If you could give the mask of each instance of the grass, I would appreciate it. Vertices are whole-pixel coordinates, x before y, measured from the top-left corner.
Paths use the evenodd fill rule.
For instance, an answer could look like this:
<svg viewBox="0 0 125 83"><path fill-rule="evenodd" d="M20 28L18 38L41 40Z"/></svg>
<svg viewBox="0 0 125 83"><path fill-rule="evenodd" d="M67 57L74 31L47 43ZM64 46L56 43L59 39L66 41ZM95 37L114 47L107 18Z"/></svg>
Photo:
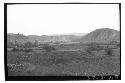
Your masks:
<svg viewBox="0 0 125 83"><path fill-rule="evenodd" d="M70 47L69 51L66 51L62 50L61 52L61 48L58 50L53 51L51 52L47 52L39 50L36 51L36 50L30 52L16 51L17 52L12 51L8 51L7 54L7 63L10 64L17 64L30 63L34 68L33 70L27 71L22 70L21 72L17 72L13 71L9 72L9 75L12 76L81 76L88 75L86 76L104 75L120 75L120 56L119 58L120 53L119 49L114 49L114 56L109 56L105 54L107 53L102 53L99 51L98 51L94 54L93 52L90 54L86 52L85 52L84 48L86 47L82 46L84 47L83 49L79 50L76 49L76 51L72 51L73 47L72 50ZM96 54L100 55L102 56L96 56ZM30 66L26 68L28 69L29 68L30 70ZM76 48L78 48L77 46Z"/></svg>

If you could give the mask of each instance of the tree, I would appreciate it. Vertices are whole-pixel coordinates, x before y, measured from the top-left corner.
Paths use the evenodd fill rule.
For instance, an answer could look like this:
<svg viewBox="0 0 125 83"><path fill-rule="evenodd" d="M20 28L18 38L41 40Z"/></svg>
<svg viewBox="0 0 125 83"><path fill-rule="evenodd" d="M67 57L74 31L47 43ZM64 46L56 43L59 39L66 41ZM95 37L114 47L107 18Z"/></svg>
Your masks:
<svg viewBox="0 0 125 83"><path fill-rule="evenodd" d="M119 49L121 47L121 43L119 43L116 45Z"/></svg>
<svg viewBox="0 0 125 83"><path fill-rule="evenodd" d="M93 42L93 43L88 44L88 47L85 49L87 53L91 54L93 50L94 51L98 51L102 49L102 47L98 44Z"/></svg>
<svg viewBox="0 0 125 83"><path fill-rule="evenodd" d="M19 45L17 40L15 40L15 46L18 47Z"/></svg>
<svg viewBox="0 0 125 83"><path fill-rule="evenodd" d="M106 54L110 56L113 56L113 51L108 45L105 49Z"/></svg>
<svg viewBox="0 0 125 83"><path fill-rule="evenodd" d="M52 52L50 51L54 50L56 49L52 46L48 44L44 44L43 49L47 52Z"/></svg>
<svg viewBox="0 0 125 83"><path fill-rule="evenodd" d="M30 42L26 42L24 45L24 47L25 47L29 48L33 46L34 45Z"/></svg>
<svg viewBox="0 0 125 83"><path fill-rule="evenodd" d="M34 45L36 48L38 45L38 40L35 40Z"/></svg>
<svg viewBox="0 0 125 83"><path fill-rule="evenodd" d="M99 44L92 42L94 43L92 43L88 45L89 47L89 49L94 50L101 50L102 48Z"/></svg>
<svg viewBox="0 0 125 83"><path fill-rule="evenodd" d="M10 48L15 46L15 44L13 42L7 41L7 47L9 48L10 46Z"/></svg>

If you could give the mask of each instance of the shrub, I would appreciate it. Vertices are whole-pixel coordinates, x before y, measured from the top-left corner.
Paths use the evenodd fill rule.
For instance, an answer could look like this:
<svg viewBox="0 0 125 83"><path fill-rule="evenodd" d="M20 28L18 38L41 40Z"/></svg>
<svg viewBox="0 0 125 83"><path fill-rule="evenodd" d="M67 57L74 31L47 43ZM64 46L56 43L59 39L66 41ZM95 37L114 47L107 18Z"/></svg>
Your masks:
<svg viewBox="0 0 125 83"><path fill-rule="evenodd" d="M32 42L26 42L24 45L24 47L29 48L34 46Z"/></svg>
<svg viewBox="0 0 125 83"><path fill-rule="evenodd" d="M91 54L92 50L88 48L85 50L85 51L90 54Z"/></svg>
<svg viewBox="0 0 125 83"><path fill-rule="evenodd" d="M18 51L22 52L20 51L25 52L32 52L33 50L32 49L28 49L24 48L25 49L19 48L13 48L13 50L11 51L18 52Z"/></svg>
<svg viewBox="0 0 125 83"><path fill-rule="evenodd" d="M12 51L17 52L15 51L19 51L20 50L14 47Z"/></svg>
<svg viewBox="0 0 125 83"><path fill-rule="evenodd" d="M113 56L113 50L110 48L106 48L105 51L107 55L112 56Z"/></svg>
<svg viewBox="0 0 125 83"><path fill-rule="evenodd" d="M103 47L99 46L100 45L96 43L92 43L88 45L88 48L86 48L86 52L90 54L91 54L92 51L98 51L103 49L101 48Z"/></svg>
<svg viewBox="0 0 125 83"><path fill-rule="evenodd" d="M121 45L120 44L119 42L116 46L117 46L119 49Z"/></svg>
<svg viewBox="0 0 125 83"><path fill-rule="evenodd" d="M44 44L44 46L42 48L47 52L51 52L52 50L56 50L54 47L48 44Z"/></svg>
<svg viewBox="0 0 125 83"><path fill-rule="evenodd" d="M32 52L34 50L30 49L24 49L25 52Z"/></svg>
<svg viewBox="0 0 125 83"><path fill-rule="evenodd" d="M38 43L38 40L35 40L34 45L36 48L39 44Z"/></svg>
<svg viewBox="0 0 125 83"><path fill-rule="evenodd" d="M50 62L51 60L53 64L54 63L58 60L57 59L55 55L51 55L50 58Z"/></svg>
<svg viewBox="0 0 125 83"><path fill-rule="evenodd" d="M103 48L98 44L96 43L92 43L88 45L90 47L87 49L95 50L99 50Z"/></svg>

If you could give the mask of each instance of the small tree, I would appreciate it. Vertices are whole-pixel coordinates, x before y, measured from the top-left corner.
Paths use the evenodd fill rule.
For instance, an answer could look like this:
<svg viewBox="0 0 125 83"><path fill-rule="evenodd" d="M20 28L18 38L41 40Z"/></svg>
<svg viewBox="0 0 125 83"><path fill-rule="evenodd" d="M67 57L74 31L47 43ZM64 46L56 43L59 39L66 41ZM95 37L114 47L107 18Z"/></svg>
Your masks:
<svg viewBox="0 0 125 83"><path fill-rule="evenodd" d="M88 48L86 48L86 52L90 54L93 52L91 51L98 51L102 49L102 48L99 44L95 43L90 43L88 46Z"/></svg>
<svg viewBox="0 0 125 83"><path fill-rule="evenodd" d="M108 45L105 49L106 54L110 56L113 56L113 50L111 48L110 49Z"/></svg>
<svg viewBox="0 0 125 83"><path fill-rule="evenodd" d="M52 46L48 44L44 44L43 49L47 52L52 52L50 51L54 50L56 49Z"/></svg>
<svg viewBox="0 0 125 83"><path fill-rule="evenodd" d="M119 42L116 46L119 48L120 48L121 44Z"/></svg>
<svg viewBox="0 0 125 83"><path fill-rule="evenodd" d="M38 46L38 42L39 41L35 40L34 45L36 48Z"/></svg>
<svg viewBox="0 0 125 83"><path fill-rule="evenodd" d="M30 42L26 42L24 45L24 47L25 47L29 48L33 46L34 45Z"/></svg>
<svg viewBox="0 0 125 83"><path fill-rule="evenodd" d="M99 44L95 43L92 43L88 45L89 47L89 49L94 50L101 50L102 48Z"/></svg>
<svg viewBox="0 0 125 83"><path fill-rule="evenodd" d="M11 47L9 48L15 47L15 44L13 42L7 41L7 46L8 48Z"/></svg>
<svg viewBox="0 0 125 83"><path fill-rule="evenodd" d="M15 40L15 43L14 43L16 47L19 47L19 44L17 40Z"/></svg>
<svg viewBox="0 0 125 83"><path fill-rule="evenodd" d="M25 49L22 51L27 52L32 52L34 50L30 49Z"/></svg>

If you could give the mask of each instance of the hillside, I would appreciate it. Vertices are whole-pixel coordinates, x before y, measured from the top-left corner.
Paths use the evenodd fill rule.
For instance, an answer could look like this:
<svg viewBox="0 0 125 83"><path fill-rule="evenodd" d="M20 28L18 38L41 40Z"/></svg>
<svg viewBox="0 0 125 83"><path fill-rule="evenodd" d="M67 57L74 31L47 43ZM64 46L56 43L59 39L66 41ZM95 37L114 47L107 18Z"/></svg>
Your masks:
<svg viewBox="0 0 125 83"><path fill-rule="evenodd" d="M120 41L120 32L119 31L107 28L100 28L102 29L98 29L96 30L91 32L77 40L75 41L80 42L91 42L104 43L108 43L114 41Z"/></svg>

